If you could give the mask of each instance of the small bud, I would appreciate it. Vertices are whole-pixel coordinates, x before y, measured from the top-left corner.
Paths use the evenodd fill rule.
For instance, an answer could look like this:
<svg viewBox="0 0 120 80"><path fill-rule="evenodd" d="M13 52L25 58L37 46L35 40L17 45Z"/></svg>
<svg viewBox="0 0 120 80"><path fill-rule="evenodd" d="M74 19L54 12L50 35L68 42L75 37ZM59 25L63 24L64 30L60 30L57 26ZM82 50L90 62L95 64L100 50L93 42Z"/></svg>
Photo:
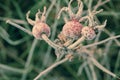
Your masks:
<svg viewBox="0 0 120 80"><path fill-rule="evenodd" d="M37 39L42 39L41 35L43 34L47 34L45 35L49 37L50 35L50 30L49 26L45 23L41 22L37 23L36 23L33 28L32 31L33 36Z"/></svg>
<svg viewBox="0 0 120 80"><path fill-rule="evenodd" d="M70 20L72 21L68 21L63 27L62 31L63 35L64 35L68 38L71 38L75 40L79 38L81 36L81 32L83 25L82 27L82 23L81 25L78 21Z"/></svg>
<svg viewBox="0 0 120 80"><path fill-rule="evenodd" d="M91 40L95 38L96 35L94 30L90 27L83 27L81 32L82 36L84 36L87 40Z"/></svg>

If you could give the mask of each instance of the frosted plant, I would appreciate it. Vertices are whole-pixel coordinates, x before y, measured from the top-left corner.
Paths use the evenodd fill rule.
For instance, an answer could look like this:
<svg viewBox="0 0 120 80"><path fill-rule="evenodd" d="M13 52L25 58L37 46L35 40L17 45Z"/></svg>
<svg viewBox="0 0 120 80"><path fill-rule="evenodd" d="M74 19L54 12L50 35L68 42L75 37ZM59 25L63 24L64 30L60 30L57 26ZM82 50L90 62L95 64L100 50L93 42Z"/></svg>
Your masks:
<svg viewBox="0 0 120 80"><path fill-rule="evenodd" d="M47 43L53 48L55 49L55 53L57 57L57 58L56 62L46 69L38 74L38 76L33 79L36 80L37 80L42 76L46 74L54 68L59 65L67 61L70 61L77 56L83 57L89 61L88 64L90 64L90 62L97 67L106 73L116 78L120 78L119 77L104 67L95 59L93 54L90 53L92 52L88 49L89 47L104 43L105 42L110 40L111 39L119 38L120 36L120 35L112 37L109 38L103 41L91 44L85 45L82 44L83 41L88 40L92 40L96 37L97 33L95 32L98 32L102 30L106 25L107 20L105 20L105 22L103 24L99 25L95 19L96 14L98 14L104 10L100 9L101 10L97 11L98 7L102 6L104 4L110 0L103 1L103 2L100 0L98 2L94 7L92 10L91 6L89 9L88 7L87 14L83 16L82 17L83 9L83 3L81 0L77 0L78 2L78 10L76 14L73 12L72 11L71 6L72 0L69 1L68 7L63 7L58 14L58 19L59 19L63 11L64 11L68 12L70 19L65 21L65 25L63 26L62 30L59 35L58 33L58 38L53 41L55 42L51 41L48 37L50 36L50 28L45 21L46 21L46 7L44 7L44 9L43 13L38 10L35 17L35 21L29 18L30 11L26 14L26 18L29 24L31 24L33 27L32 31L30 31L9 20L7 20L7 24L8 23L16 27L33 36L37 39L42 40L43 40ZM87 21L88 21L86 26L83 26L83 24ZM39 17L41 14L41 18Z"/></svg>

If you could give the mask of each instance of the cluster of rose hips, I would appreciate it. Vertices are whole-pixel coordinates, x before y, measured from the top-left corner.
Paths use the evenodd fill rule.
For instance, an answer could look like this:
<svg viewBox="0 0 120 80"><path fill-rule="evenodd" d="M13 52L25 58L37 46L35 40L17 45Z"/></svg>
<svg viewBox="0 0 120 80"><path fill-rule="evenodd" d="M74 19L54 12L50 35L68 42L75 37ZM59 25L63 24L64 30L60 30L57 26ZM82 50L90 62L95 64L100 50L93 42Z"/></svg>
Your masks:
<svg viewBox="0 0 120 80"><path fill-rule="evenodd" d="M45 20L46 7L44 7L44 10L42 14L41 13L39 9L37 13L36 12L36 16L35 21L31 20L29 17L30 12L28 12L26 16L27 16L27 21L32 25L33 25L32 33L35 38L38 39L42 40L43 39L50 45L54 48L56 49L56 47L58 48L62 48L64 46L69 48L67 49L71 49L74 47L69 46L73 42L78 41L80 44L81 40L78 40L82 38L82 41L86 40L90 40L94 39L96 35L96 31L99 31L99 29L105 27L106 23L106 20L105 23L102 25L97 25L95 24L95 20L93 19L95 15L96 14L100 12L101 10L100 11L96 11L96 13L93 9L93 11L88 10L88 14L86 16L82 17L81 17L83 9L83 4L81 0L78 0L78 11L75 15L72 11L71 8L71 4L72 0L70 0L70 3L69 1L68 7L63 7L60 11L58 15L58 20L62 12L63 11L67 11L69 15L70 19L69 20L65 22L65 24L62 29L61 33L58 35L58 39L57 40L58 42L54 41L56 42L53 42L47 38L50 36L50 28L45 21L46 19ZM86 26L82 26L84 25L80 23L86 21L84 20L88 20L88 25ZM73 45L71 46L75 46L79 45L77 43L73 43ZM41 15L41 18L38 17ZM59 42L59 44L57 43Z"/></svg>
<svg viewBox="0 0 120 80"><path fill-rule="evenodd" d="M37 13L36 12L35 21L29 18L30 11L28 12L26 16L28 23L32 25L33 26L32 33L29 31L19 26L18 25L13 23L9 21L6 21L9 23L15 26L16 26L17 25L17 27L26 32L29 34L31 34L37 39L43 40L49 44L49 45L55 49L55 52L58 60L60 60L64 55L70 60L74 57L74 53L80 53L78 52L79 50L81 51L80 47L81 42L85 40L93 40L96 36L99 31L106 26L106 20L102 25L98 25L98 24L94 18L96 15L102 11L102 9L98 11L97 10L98 7L104 4L110 0L107 0L103 2L100 0L99 0L97 5L95 6L93 10L89 9L87 15L83 16L82 17L83 9L83 4L81 0L77 0L78 2L78 10L76 14L72 12L71 8L71 4L72 0L69 1L68 7L63 7L60 11L58 15L58 19L63 11L69 12L68 13L70 18L69 20L65 20L65 23L62 29L62 30L58 36L58 38L53 42L48 38L50 35L50 28L45 21L46 21L46 17L45 15L46 11L46 7L44 7L44 10L42 14L39 9ZM88 54L90 57L93 63L99 68L105 72L111 75L111 76L119 78L117 76L108 70L106 69L101 65L93 58L92 58L90 54ZM87 21L88 24L85 26L81 23L85 23ZM73 54L69 54L69 53L73 53ZM64 54L68 53L67 54L67 55ZM37 79L39 77L38 75ZM41 19L40 17L41 14ZM35 80L37 80L36 78Z"/></svg>

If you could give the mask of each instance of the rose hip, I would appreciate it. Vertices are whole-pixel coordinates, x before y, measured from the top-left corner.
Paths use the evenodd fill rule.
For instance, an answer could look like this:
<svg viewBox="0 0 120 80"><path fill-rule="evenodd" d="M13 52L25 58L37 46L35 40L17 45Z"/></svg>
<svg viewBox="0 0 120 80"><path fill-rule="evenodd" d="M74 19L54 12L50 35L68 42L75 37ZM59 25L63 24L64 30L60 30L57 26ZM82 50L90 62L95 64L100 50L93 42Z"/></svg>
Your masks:
<svg viewBox="0 0 120 80"><path fill-rule="evenodd" d="M96 34L94 30L90 27L83 27L81 32L82 36L84 36L87 40L91 40L95 38Z"/></svg>
<svg viewBox="0 0 120 80"><path fill-rule="evenodd" d="M82 27L82 23L81 25L78 21L72 20L70 21L68 21L63 27L62 31L63 35L64 35L68 38L71 38L76 40L77 39L81 36L81 32L83 25Z"/></svg>

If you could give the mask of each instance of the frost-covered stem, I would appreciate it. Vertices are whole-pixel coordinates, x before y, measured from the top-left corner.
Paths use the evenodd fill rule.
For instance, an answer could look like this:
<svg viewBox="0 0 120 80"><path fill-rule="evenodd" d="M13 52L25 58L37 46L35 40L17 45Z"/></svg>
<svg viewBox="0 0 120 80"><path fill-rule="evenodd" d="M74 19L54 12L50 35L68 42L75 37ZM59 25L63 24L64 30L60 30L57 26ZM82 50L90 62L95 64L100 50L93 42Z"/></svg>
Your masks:
<svg viewBox="0 0 120 80"><path fill-rule="evenodd" d="M34 78L34 80L37 80L42 76L46 74L54 68L63 63L67 61L68 61L68 57L65 57L65 58L57 62L56 62L52 65L40 73L39 73L37 77Z"/></svg>
<svg viewBox="0 0 120 80"><path fill-rule="evenodd" d="M114 77L118 77L116 75L104 67L96 60L92 57L89 57L89 61L90 59L94 65L106 73Z"/></svg>
<svg viewBox="0 0 120 80"><path fill-rule="evenodd" d="M32 32L28 30L17 24L9 20L8 20L5 22L23 31L29 34L30 35L32 35Z"/></svg>
<svg viewBox="0 0 120 80"><path fill-rule="evenodd" d="M52 42L46 35L47 34L42 34L42 39L46 42L52 47L55 49L61 48L63 48L59 46Z"/></svg>
<svg viewBox="0 0 120 80"><path fill-rule="evenodd" d="M85 40L85 37L83 36L75 42L69 46L68 45L68 49L72 49L82 42L83 41Z"/></svg>
<svg viewBox="0 0 120 80"><path fill-rule="evenodd" d="M104 40L91 44L84 46L83 47L83 48L87 48L101 44L113 39L118 38L120 38L120 35L116 35L118 36L113 36Z"/></svg>

